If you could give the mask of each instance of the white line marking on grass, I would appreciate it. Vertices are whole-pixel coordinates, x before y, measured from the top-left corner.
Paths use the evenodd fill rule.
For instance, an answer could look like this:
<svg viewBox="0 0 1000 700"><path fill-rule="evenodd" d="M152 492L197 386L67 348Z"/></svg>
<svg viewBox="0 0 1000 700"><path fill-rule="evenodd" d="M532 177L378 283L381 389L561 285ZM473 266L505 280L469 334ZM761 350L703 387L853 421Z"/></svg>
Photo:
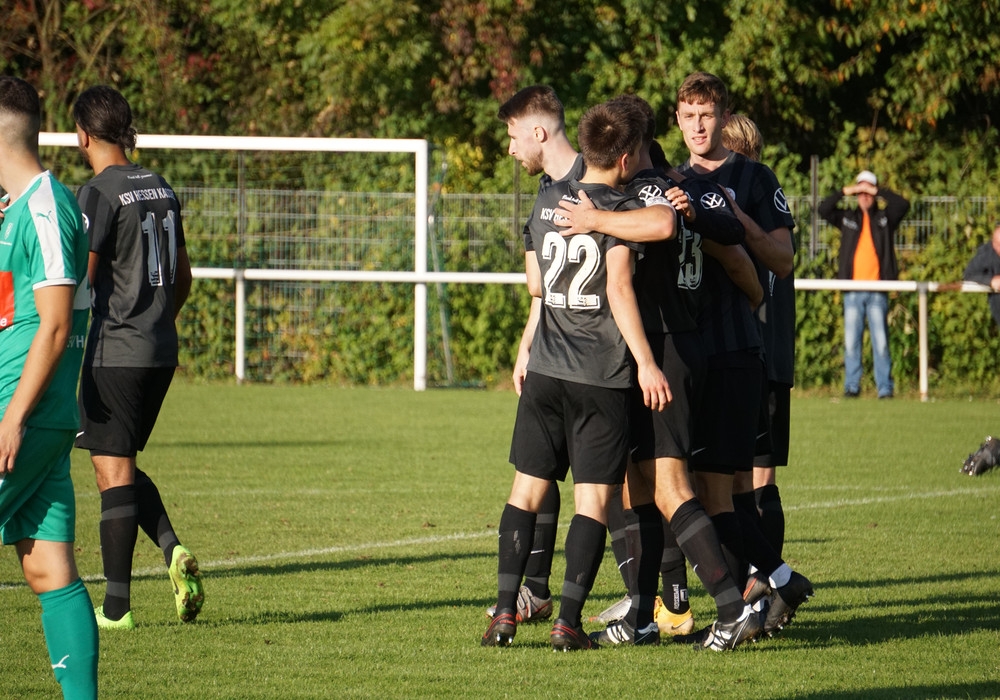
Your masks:
<svg viewBox="0 0 1000 700"><path fill-rule="evenodd" d="M990 485L990 488L973 490L964 489L922 493L909 493L897 496L887 496L853 499L841 499L820 503L784 506L783 510L788 511L830 509L835 508L859 506L920 499L930 499L957 496L968 496L979 497L989 493L994 494L1000 490L1000 485Z"/></svg>
<svg viewBox="0 0 1000 700"><path fill-rule="evenodd" d="M326 555L424 545L476 539L496 536L496 530L483 531L381 542L341 545L330 547L268 554L252 555L199 562L202 568L227 568L274 561L306 559ZM842 499L810 504L785 506L784 511L806 511L860 506L910 500L920 500L951 497L979 497L1000 492L1000 484L991 484L983 488L940 491L916 494L912 493L898 495L856 499ZM148 567L132 571L134 576L150 576L166 572L166 567ZM20 589L27 586L23 583L11 584L0 584L0 591ZM86 583L98 583L104 580L104 575L90 575L82 578ZM568 527L568 521L559 524L561 528Z"/></svg>

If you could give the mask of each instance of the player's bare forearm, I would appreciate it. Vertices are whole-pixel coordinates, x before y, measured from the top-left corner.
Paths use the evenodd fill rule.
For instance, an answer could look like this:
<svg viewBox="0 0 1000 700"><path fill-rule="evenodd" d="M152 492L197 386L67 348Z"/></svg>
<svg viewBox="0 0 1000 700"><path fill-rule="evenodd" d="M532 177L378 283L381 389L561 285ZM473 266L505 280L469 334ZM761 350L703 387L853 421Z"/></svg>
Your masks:
<svg viewBox="0 0 1000 700"><path fill-rule="evenodd" d="M515 392L520 396L524 380L531 347L541 310L541 299L537 297L532 297L527 321L523 330L512 375Z"/></svg>
<svg viewBox="0 0 1000 700"><path fill-rule="evenodd" d="M176 274L174 285L174 307L175 317L180 311L189 296L193 281L192 273L189 259L185 246L178 249L178 254Z"/></svg>
<svg viewBox="0 0 1000 700"><path fill-rule="evenodd" d="M608 267L607 295L611 311L617 325L637 364L639 385L643 392L644 404L653 410L662 411L672 399L670 388L666 379L655 360L644 330L631 278L631 254L622 246L617 246L607 255ZM623 257L622 250L626 251Z"/></svg>
<svg viewBox="0 0 1000 700"><path fill-rule="evenodd" d="M707 240L702 240L702 251L713 257L720 263L731 280L747 297L752 307L757 308L762 301L764 292L759 280L755 266L744 248L738 245L726 246Z"/></svg>
<svg viewBox="0 0 1000 700"><path fill-rule="evenodd" d="M633 242L651 242L670 239L676 235L676 217L673 208L662 204L625 211L598 210L585 192L580 192L580 204L563 201L555 212L554 223L561 227L560 233L567 235L582 233L598 232Z"/></svg>
<svg viewBox="0 0 1000 700"><path fill-rule="evenodd" d="M789 228L782 227L769 232L765 231L748 215L744 212L734 203L734 210L744 227L745 231L745 242L760 263L779 278L784 278L791 274L794 268L794 248Z"/></svg>

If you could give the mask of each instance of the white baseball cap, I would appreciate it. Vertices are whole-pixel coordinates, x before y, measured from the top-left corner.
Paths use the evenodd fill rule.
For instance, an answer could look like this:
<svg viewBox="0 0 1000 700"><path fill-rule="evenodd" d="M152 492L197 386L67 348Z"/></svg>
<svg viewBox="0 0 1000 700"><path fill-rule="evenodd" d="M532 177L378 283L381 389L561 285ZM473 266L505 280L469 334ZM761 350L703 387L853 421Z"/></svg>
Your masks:
<svg viewBox="0 0 1000 700"><path fill-rule="evenodd" d="M857 175L856 179L856 183L866 182L876 187L878 183L876 175L872 172L868 170L863 170Z"/></svg>

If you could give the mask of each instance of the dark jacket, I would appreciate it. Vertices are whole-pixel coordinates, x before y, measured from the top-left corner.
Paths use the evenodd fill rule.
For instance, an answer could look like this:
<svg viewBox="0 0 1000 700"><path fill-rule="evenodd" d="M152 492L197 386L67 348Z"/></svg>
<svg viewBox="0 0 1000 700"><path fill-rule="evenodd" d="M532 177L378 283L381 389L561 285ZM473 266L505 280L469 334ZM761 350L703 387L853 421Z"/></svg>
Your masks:
<svg viewBox="0 0 1000 700"><path fill-rule="evenodd" d="M876 203L869 212L872 237L879 263L881 280L896 280L898 276L898 267L895 251L895 234L898 226L910 208L910 202L898 194L886 188L879 188L876 197ZM836 206L843 196L842 190L836 190L828 196L819 204L818 211L819 215L842 232L842 238L839 255L838 279L853 279L853 263L863 219L863 212L859 207L845 208ZM879 209L877 205L878 198L885 200L885 208Z"/></svg>
<svg viewBox="0 0 1000 700"><path fill-rule="evenodd" d="M974 256L967 266L963 274L963 279L969 281L990 286L994 276L1000 275L1000 257L993 248L991 240L987 242L978 248ZM996 323L1000 326L1000 294L990 293L988 296L991 313Z"/></svg>

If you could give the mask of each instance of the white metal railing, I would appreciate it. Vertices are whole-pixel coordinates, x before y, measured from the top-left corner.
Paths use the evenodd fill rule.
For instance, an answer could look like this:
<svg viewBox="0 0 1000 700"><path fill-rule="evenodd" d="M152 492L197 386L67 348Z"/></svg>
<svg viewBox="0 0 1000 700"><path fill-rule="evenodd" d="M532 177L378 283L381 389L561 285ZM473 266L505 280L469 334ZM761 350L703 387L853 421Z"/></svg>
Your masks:
<svg viewBox="0 0 1000 700"><path fill-rule="evenodd" d="M378 282L405 283L426 288L426 284L525 284L525 275L520 273L429 272L425 269L416 271L333 271L204 268L196 267L192 271L195 278L214 279L231 279L235 281L235 371L237 380L243 382L245 374L246 321L245 317L246 281L335 282ZM904 281L871 281L865 282L829 279L797 278L795 282L796 291L851 291L914 292L918 293L919 387L922 402L928 400L928 293L937 291L990 292L990 287L971 282L951 283ZM418 295L414 313L414 389L420 391L426 389L426 342L427 312L426 299L421 306ZM422 335L415 332L419 327L424 329Z"/></svg>

